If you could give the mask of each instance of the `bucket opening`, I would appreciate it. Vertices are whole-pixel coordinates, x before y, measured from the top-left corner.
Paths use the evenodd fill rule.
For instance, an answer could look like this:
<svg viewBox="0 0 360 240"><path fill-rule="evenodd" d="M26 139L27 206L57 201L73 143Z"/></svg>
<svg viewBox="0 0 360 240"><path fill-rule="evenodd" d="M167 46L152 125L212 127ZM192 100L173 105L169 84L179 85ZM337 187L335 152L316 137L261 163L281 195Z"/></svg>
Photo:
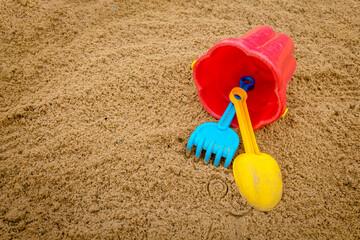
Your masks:
<svg viewBox="0 0 360 240"><path fill-rule="evenodd" d="M253 90L249 92L247 103L252 122L258 122L264 119L272 118L274 114L274 107L279 108L278 97L276 94L276 79L270 67L263 60L256 57L247 55L243 50L236 46L226 45L217 48L211 53L210 57L204 59L199 64L196 69L195 75L199 89L199 94L203 104L213 116L219 118L223 113L229 103L228 95L234 87L238 87L240 78L244 76L250 76L255 79L256 84ZM233 125L238 126L236 117L233 122Z"/></svg>

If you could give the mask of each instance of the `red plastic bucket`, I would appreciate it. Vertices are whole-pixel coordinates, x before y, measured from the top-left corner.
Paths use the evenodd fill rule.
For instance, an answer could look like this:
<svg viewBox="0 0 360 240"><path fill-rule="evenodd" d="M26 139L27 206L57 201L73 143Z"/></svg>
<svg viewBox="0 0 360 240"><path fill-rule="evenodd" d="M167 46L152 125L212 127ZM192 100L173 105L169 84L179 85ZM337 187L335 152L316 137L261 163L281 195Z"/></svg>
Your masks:
<svg viewBox="0 0 360 240"><path fill-rule="evenodd" d="M246 34L239 38L231 38L223 40L214 45L211 49L197 60L193 67L193 74L195 83L197 87L200 100L205 109L215 118L220 119L230 101L229 94L233 87L238 87L240 78L244 76L252 76L255 80L255 86L253 90L249 92L247 102L249 113L254 130L258 129L277 120L284 113L286 106L286 88L296 68L296 60L292 54L294 50L294 45L292 39L288 36L281 33L277 33L268 26L259 26ZM238 127L238 123L235 117L231 125L231 127Z"/></svg>

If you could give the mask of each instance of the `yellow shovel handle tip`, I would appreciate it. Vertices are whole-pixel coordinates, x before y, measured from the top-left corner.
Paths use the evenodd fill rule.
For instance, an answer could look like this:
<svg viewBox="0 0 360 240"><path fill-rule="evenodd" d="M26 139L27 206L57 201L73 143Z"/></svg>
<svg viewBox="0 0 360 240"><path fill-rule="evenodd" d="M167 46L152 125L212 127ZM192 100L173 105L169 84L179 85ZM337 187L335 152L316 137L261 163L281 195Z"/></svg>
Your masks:
<svg viewBox="0 0 360 240"><path fill-rule="evenodd" d="M191 65L191 68L192 70L197 60L194 60Z"/></svg>
<svg viewBox="0 0 360 240"><path fill-rule="evenodd" d="M244 89L237 87L236 87L232 89L229 95L230 100L234 103L234 102L244 100L242 101L246 101L247 97L247 93ZM235 97L235 95L240 97L241 99L242 100L237 100Z"/></svg>

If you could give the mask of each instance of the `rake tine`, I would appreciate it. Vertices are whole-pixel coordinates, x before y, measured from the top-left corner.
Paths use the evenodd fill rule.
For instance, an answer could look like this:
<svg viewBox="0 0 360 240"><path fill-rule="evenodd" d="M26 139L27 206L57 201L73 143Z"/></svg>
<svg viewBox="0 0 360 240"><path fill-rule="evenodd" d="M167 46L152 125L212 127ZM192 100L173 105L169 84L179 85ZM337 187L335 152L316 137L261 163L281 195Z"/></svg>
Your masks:
<svg viewBox="0 0 360 240"><path fill-rule="evenodd" d="M221 158L222 157L222 153L224 149L224 147L222 144L218 149L217 154L216 152L216 157L214 163L215 166L218 166Z"/></svg>
<svg viewBox="0 0 360 240"><path fill-rule="evenodd" d="M214 141L211 141L208 146L207 149L205 156L205 161L208 162L210 158L212 151L213 148L215 144Z"/></svg>
<svg viewBox="0 0 360 240"><path fill-rule="evenodd" d="M225 166L223 167L227 168L229 164L230 164L233 157L236 151L236 149L230 149L227 156L225 162Z"/></svg>
<svg viewBox="0 0 360 240"><path fill-rule="evenodd" d="M230 147L225 147L224 151L223 151L222 155L224 158L228 158L227 157L230 151Z"/></svg>
<svg viewBox="0 0 360 240"><path fill-rule="evenodd" d="M190 137L188 143L187 148L187 152L190 152L196 136L197 134L194 132L193 132Z"/></svg>
<svg viewBox="0 0 360 240"><path fill-rule="evenodd" d="M198 142L198 144L196 150L196 158L199 158L204 144L205 139L202 137L201 137Z"/></svg>
<svg viewBox="0 0 360 240"><path fill-rule="evenodd" d="M207 150L209 146L210 140L208 140L205 136L205 140L203 146L203 150Z"/></svg>
<svg viewBox="0 0 360 240"><path fill-rule="evenodd" d="M208 147L210 140L208 140L205 136L205 141L203 147L203 148L205 151Z"/></svg>

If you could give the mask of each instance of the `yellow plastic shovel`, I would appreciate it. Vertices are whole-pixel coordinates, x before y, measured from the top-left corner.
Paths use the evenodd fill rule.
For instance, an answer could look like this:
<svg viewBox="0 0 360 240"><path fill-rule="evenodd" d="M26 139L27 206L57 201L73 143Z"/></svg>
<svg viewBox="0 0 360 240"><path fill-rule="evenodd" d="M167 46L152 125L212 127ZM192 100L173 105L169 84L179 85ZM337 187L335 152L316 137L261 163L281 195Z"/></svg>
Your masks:
<svg viewBox="0 0 360 240"><path fill-rule="evenodd" d="M264 153L261 153L258 148L246 104L247 92L240 88L234 88L230 93L230 101L234 104L245 150L245 153L240 155L234 160L233 167L233 172L235 180L243 197L254 207L262 211L269 211L273 209L280 200L282 195L282 178L280 170L276 160L269 155ZM234 96L238 96L242 99L240 101Z"/></svg>

